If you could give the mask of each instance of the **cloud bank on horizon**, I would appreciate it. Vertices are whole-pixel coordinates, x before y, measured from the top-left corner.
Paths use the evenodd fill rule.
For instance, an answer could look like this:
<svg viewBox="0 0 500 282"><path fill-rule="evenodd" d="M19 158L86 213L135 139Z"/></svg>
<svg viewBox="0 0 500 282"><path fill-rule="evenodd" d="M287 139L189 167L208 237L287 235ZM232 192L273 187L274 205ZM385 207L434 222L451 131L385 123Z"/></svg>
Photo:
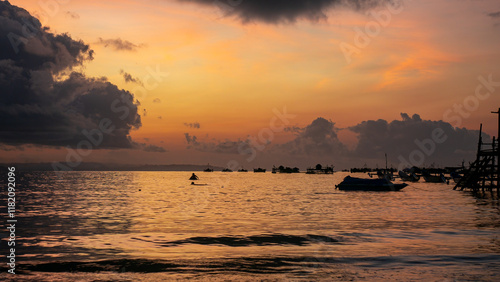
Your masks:
<svg viewBox="0 0 500 282"><path fill-rule="evenodd" d="M226 16L236 16L244 22L260 21L273 24L280 23L287 23L294 22L299 19L307 19L313 21L323 20L327 18L326 11L332 8L349 8L355 10L364 10L376 7L386 3L394 4L394 1L386 0L250 0L229 0L225 1L219 0L176 0L182 2L190 2L203 5L218 6Z"/></svg>
<svg viewBox="0 0 500 282"><path fill-rule="evenodd" d="M316 119L310 124L303 128L297 127L287 131L294 134L294 138L290 141L283 144L269 144L261 154L277 159L281 156L291 156L304 162L345 163L351 165L361 165L365 163L382 163L384 159L384 154L387 153L392 164L397 165L402 164L406 166L411 165L421 166L436 163L442 165L454 165L459 164L463 161L471 161L475 159L479 131L462 128L454 128L449 122L441 121L423 120L417 113L410 117L407 113L401 113L401 120L394 120L390 122L382 119L364 121L354 126L344 129L337 128L334 122L320 117ZM187 148L205 152L232 154L240 154L248 151L254 144L248 140L244 141L240 140L235 141L227 140L222 141L212 140L205 142L196 137L186 133ZM338 132L342 130L346 130L356 133L358 142L355 148L351 149L339 139ZM483 132L483 142L490 142L491 137Z"/></svg>
<svg viewBox="0 0 500 282"><path fill-rule="evenodd" d="M28 144L54 146L66 146L75 147L83 140L100 141L94 142L95 148L138 148L143 146L132 141L129 134L132 129L136 129L142 126L137 104L132 93L120 89L105 78L90 78L74 70L93 58L93 52L86 43L72 39L69 34L54 34L46 27L42 27L40 21L23 9L12 5L6 1L0 1L0 143L16 146ZM94 133L101 127L103 121L106 121L106 127L113 130L99 134Z"/></svg>

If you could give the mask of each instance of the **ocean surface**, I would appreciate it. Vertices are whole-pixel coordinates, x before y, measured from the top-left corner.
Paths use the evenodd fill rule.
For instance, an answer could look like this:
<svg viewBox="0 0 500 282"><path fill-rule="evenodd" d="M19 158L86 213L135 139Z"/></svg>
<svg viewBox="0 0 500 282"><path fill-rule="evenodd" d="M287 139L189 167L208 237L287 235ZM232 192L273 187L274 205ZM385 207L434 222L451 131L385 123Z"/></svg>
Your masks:
<svg viewBox="0 0 500 282"><path fill-rule="evenodd" d="M451 190L454 186L443 184L413 183L399 192L347 192L335 190L335 186L348 174L340 172L333 175L197 172L201 179L196 182L207 186L192 186L188 179L192 172L67 172L59 174L52 172L30 172L17 175L16 276L7 273L7 228L2 228L0 281L167 281L171 280L230 281L500 281L500 203L495 197L475 197L468 192ZM1 220L6 226L6 181L2 179Z"/></svg>

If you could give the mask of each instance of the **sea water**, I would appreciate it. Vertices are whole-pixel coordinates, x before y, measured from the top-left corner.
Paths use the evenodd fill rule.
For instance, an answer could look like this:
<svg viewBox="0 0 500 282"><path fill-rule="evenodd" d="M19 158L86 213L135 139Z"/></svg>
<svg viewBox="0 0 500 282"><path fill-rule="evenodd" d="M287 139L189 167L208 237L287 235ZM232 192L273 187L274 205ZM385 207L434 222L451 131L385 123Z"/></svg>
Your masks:
<svg viewBox="0 0 500 282"><path fill-rule="evenodd" d="M448 184L411 183L400 192L351 192L335 190L335 186L348 174L339 172L332 175L318 175L296 174L197 172L200 179L196 183L205 185L190 185L190 172L28 172L18 175L16 195L16 276L7 273L8 229L1 229L2 260L0 281L166 281L171 280L250 281L254 280L281 281L389 281L500 281L500 204L496 197L478 197L463 191L455 191ZM6 226L6 202L2 196L1 218ZM2 181L2 191L6 195L6 184ZM366 177L363 173L350 175Z"/></svg>

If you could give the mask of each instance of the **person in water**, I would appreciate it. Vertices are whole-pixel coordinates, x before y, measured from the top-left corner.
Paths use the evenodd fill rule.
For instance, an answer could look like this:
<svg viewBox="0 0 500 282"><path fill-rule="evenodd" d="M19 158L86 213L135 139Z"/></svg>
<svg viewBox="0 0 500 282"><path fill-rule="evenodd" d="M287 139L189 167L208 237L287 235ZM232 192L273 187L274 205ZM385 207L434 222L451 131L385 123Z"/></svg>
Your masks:
<svg viewBox="0 0 500 282"><path fill-rule="evenodd" d="M192 175L189 180L197 180L200 178L194 173L192 173Z"/></svg>

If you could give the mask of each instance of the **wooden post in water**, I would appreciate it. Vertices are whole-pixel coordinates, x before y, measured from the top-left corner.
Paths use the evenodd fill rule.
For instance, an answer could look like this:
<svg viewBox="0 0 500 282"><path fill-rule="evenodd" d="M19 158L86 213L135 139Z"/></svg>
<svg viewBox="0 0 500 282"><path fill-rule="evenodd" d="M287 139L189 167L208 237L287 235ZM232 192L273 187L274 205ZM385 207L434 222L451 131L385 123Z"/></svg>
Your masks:
<svg viewBox="0 0 500 282"><path fill-rule="evenodd" d="M500 193L500 107L497 112L491 112L498 115L498 122L497 141L497 153L495 157L497 161L497 166L495 174L494 174L497 181L497 194Z"/></svg>
<svg viewBox="0 0 500 282"><path fill-rule="evenodd" d="M479 160L480 156L481 149L482 143L482 124L481 122L480 127L479 135L478 148L477 153L476 160Z"/></svg>

